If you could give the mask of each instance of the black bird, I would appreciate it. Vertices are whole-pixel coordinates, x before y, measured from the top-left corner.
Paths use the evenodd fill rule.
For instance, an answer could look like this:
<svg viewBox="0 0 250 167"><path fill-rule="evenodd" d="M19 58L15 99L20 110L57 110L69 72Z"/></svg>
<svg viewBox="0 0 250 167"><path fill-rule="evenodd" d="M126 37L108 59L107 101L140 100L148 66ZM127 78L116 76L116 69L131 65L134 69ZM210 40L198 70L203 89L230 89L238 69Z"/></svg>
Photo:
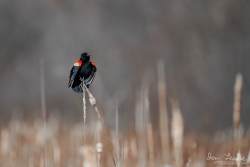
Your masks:
<svg viewBox="0 0 250 167"><path fill-rule="evenodd" d="M74 91L78 93L82 93L83 91L83 85L81 84L85 84L89 89L89 87L93 81L95 74L97 70L95 63L90 60L90 55L87 53L85 52L81 54L80 59L79 59L76 61L71 69L69 78L68 87L73 89Z"/></svg>

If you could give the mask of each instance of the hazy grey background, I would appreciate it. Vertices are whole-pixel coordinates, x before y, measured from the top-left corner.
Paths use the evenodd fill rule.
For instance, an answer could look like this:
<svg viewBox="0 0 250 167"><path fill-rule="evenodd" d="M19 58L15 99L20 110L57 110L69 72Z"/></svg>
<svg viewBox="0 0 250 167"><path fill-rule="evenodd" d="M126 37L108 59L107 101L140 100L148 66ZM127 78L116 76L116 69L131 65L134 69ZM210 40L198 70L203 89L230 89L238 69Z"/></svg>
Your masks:
<svg viewBox="0 0 250 167"><path fill-rule="evenodd" d="M67 121L74 121L80 118L81 105L79 96L66 87L69 71L73 62L77 59L82 51L88 51L93 55L98 67L98 74L92 89L98 100L99 105L105 110L108 119L112 119L112 105L113 99L123 96L120 105L122 116L122 123L127 126L129 118L133 117L134 108L133 103L136 93L142 82L143 75L151 70L150 76L155 79L156 62L160 59L166 63L166 75L169 93L170 95L179 99L189 129L203 129L208 130L225 128L231 126L231 115L233 100L233 91L234 77L237 72L242 72L244 77L243 124L248 127L250 103L249 78L250 68L248 64L250 47L250 0L209 0L205 1L191 0L101 0L97 1L91 0L0 0L0 110L2 120L7 120L17 114L28 116L40 116L40 88L39 81L40 59L44 60L45 66L46 98L49 112L56 113ZM152 114L157 112L156 88L152 85L151 94Z"/></svg>

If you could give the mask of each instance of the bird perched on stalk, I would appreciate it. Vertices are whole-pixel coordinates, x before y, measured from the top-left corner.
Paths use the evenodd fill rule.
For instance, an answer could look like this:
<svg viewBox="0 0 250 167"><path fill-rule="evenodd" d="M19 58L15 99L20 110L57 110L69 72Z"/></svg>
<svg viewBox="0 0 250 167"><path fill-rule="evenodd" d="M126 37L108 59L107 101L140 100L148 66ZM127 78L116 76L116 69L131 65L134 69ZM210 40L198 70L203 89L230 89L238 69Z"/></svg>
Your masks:
<svg viewBox="0 0 250 167"><path fill-rule="evenodd" d="M88 89L89 87L93 81L95 74L97 70L95 63L90 60L90 56L91 57L87 52L85 52L81 54L80 59L79 59L76 61L71 69L69 78L68 87L78 93L82 93L83 91L83 87L85 87L81 84L85 84Z"/></svg>

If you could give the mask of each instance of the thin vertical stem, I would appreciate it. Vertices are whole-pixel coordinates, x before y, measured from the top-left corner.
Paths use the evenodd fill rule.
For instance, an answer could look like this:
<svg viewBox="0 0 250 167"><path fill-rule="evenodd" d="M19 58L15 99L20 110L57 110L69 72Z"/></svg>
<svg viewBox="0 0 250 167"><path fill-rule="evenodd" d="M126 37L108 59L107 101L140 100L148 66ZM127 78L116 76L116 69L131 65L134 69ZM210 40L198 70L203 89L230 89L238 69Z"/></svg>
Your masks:
<svg viewBox="0 0 250 167"><path fill-rule="evenodd" d="M159 118L160 136L160 140L162 149L161 152L162 152L161 157L162 161L164 164L167 163L170 159L169 154L170 156L170 146L169 141L170 143L169 130L167 108L167 91L165 81L165 72L164 65L162 61L159 61L158 66L158 92L159 100L158 98L159 104Z"/></svg>
<svg viewBox="0 0 250 167"><path fill-rule="evenodd" d="M86 129L86 119L87 115L86 111L87 113L86 108L86 93L84 87L80 86L82 87L83 94L82 92L82 103L83 111L82 109L83 113L82 112L83 116L83 135L84 145L86 141L86 134L87 136Z"/></svg>
<svg viewBox="0 0 250 167"><path fill-rule="evenodd" d="M236 75L236 78L234 88L234 98L233 115L234 131L234 135L235 139L239 139L240 137L239 131L240 127L240 123L241 101L241 96L243 84L243 80L242 73L241 75L240 73Z"/></svg>
<svg viewBox="0 0 250 167"><path fill-rule="evenodd" d="M120 150L119 135L119 111L117 101L115 104L115 143L116 141L115 146L116 155L117 159L116 159L117 161L116 166L119 167L120 167L120 162L121 158L120 157Z"/></svg>
<svg viewBox="0 0 250 167"><path fill-rule="evenodd" d="M90 91L84 83L83 82L83 86L88 94L89 100L89 101L91 105L94 109L97 114L99 120L103 123L104 123L104 121L101 113L96 104L96 100L92 93Z"/></svg>
<svg viewBox="0 0 250 167"><path fill-rule="evenodd" d="M173 148L175 163L175 167L183 167L183 138L184 128L182 115L180 110L179 106L176 101L173 101L172 104L172 132L171 130L172 134Z"/></svg>
<svg viewBox="0 0 250 167"><path fill-rule="evenodd" d="M41 109L44 123L48 122L47 121L48 116L46 104L45 86L44 68L44 63L43 59L41 59L40 64L40 85L41 101Z"/></svg>
<svg viewBox="0 0 250 167"><path fill-rule="evenodd" d="M42 58L40 61L40 85L41 101L41 108L43 120L43 125L45 130L47 130L47 124L48 116L46 104L45 86L44 67L44 61ZM43 157L44 163L43 161L43 166L46 167L48 166L47 149L47 142L46 140L44 147Z"/></svg>

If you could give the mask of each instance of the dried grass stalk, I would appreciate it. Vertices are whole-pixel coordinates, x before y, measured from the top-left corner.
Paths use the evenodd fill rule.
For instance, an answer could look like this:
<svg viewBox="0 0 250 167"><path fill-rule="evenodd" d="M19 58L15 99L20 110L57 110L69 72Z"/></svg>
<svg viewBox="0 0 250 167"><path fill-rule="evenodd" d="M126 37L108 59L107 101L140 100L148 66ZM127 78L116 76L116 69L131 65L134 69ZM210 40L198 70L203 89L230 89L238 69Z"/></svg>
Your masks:
<svg viewBox="0 0 250 167"><path fill-rule="evenodd" d="M138 143L138 166L145 166L147 163L147 141L146 142L147 138L146 127L148 120L148 115L149 111L148 102L147 97L148 99L148 88L145 82L143 83L146 85L143 85L138 95L137 99L135 115L136 119L135 126L136 124L136 131L139 142Z"/></svg>
<svg viewBox="0 0 250 167"><path fill-rule="evenodd" d="M84 128L85 128L86 124L86 94L84 90L82 96L83 110L83 114ZM84 130L85 130L85 129L84 129Z"/></svg>
<svg viewBox="0 0 250 167"><path fill-rule="evenodd" d="M174 100L172 104L173 105L172 112L172 134L173 148L175 164L175 167L182 167L183 165L183 137L184 129L183 120L180 109L178 105Z"/></svg>
<svg viewBox="0 0 250 167"><path fill-rule="evenodd" d="M234 88L234 98L233 115L234 132L234 135L235 139L238 138L240 138L239 130L240 128L240 120L241 104L241 96L243 84L243 77L241 73L238 73L236 76L236 78Z"/></svg>
<svg viewBox="0 0 250 167"><path fill-rule="evenodd" d="M161 158L164 164L168 162L170 159L170 142L168 121L167 106L167 92L165 80L165 72L164 65L161 60L160 62L159 60L158 67L158 86L159 104L159 118L160 136L161 147L162 149L162 154L161 152L162 157Z"/></svg>
<svg viewBox="0 0 250 167"><path fill-rule="evenodd" d="M149 165L150 167L154 167L155 165L155 158L154 153L155 155L154 146L154 136L152 126L153 125L149 122L147 125L147 139L148 143L149 155Z"/></svg>
<svg viewBox="0 0 250 167"><path fill-rule="evenodd" d="M45 82L44 69L44 62L42 58L40 61L40 85L41 101L41 107L42 115L44 123L45 124L46 124L48 117L47 109L46 104L45 86Z"/></svg>
<svg viewBox="0 0 250 167"><path fill-rule="evenodd" d="M121 165L121 152L120 145L119 130L119 113L118 104L116 101L115 106L115 136L114 143L115 151L115 155L116 159L114 159L115 163L114 161L116 167L120 167Z"/></svg>
<svg viewBox="0 0 250 167"><path fill-rule="evenodd" d="M87 132L86 123L87 114L86 103L86 91L82 88L83 89L82 98L82 108L83 106L82 110L83 122L83 141L85 145L86 139L86 134L87 136L86 130Z"/></svg>
<svg viewBox="0 0 250 167"><path fill-rule="evenodd" d="M237 167L241 167L241 162L243 157L241 155L240 151L239 151L236 156L236 159L235 159Z"/></svg>
<svg viewBox="0 0 250 167"><path fill-rule="evenodd" d="M88 94L89 98L89 101L91 105L94 109L97 114L99 121L100 119L103 123L104 122L103 117L101 113L96 104L96 100L92 93L91 92L84 83L83 85L85 89Z"/></svg>
<svg viewBox="0 0 250 167"><path fill-rule="evenodd" d="M96 137L95 135L96 139L96 154L97 162L96 160L97 167L100 167L101 165L101 155L103 151L103 144L101 139L102 137L102 133L103 127L101 122L99 121L101 120L98 120L96 126Z"/></svg>

